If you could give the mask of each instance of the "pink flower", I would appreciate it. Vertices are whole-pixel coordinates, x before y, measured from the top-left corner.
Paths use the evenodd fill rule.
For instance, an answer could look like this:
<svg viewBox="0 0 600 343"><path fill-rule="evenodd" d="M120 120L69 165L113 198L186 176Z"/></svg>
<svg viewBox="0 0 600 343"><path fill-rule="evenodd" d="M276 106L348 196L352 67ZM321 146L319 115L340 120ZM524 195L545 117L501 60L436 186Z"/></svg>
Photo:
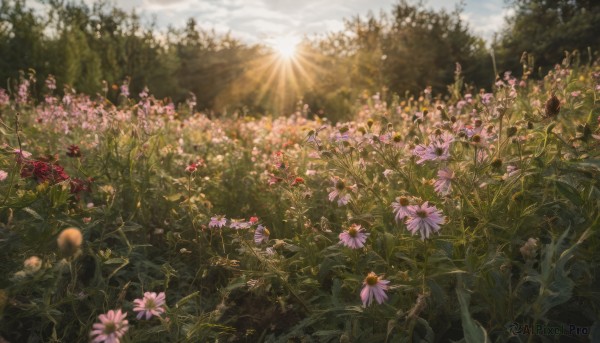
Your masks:
<svg viewBox="0 0 600 343"><path fill-rule="evenodd" d="M374 297L379 305L389 298L385 292L388 288L389 280L383 280L374 273L370 272L363 282L364 287L361 291L360 295L364 307L370 306L373 301Z"/></svg>
<svg viewBox="0 0 600 343"><path fill-rule="evenodd" d="M236 230L242 229L246 229L248 228L252 225L251 222L247 222L243 219L231 219L231 221L229 227Z"/></svg>
<svg viewBox="0 0 600 343"><path fill-rule="evenodd" d="M454 178L454 172L447 168L445 168L438 171L438 179L435 181L434 186L435 191L442 196L450 193L452 189L452 185L451 183Z"/></svg>
<svg viewBox="0 0 600 343"><path fill-rule="evenodd" d="M358 249L363 247L369 234L365 232L366 230L359 225L353 223L348 229L341 233L339 235L340 242L345 246L354 249Z"/></svg>
<svg viewBox="0 0 600 343"><path fill-rule="evenodd" d="M216 228L214 227L222 228L226 223L226 218L222 215L218 215L220 216L211 217L211 219L208 225L210 229L211 228Z"/></svg>
<svg viewBox="0 0 600 343"><path fill-rule="evenodd" d="M185 169L185 171L191 173L197 170L197 164L195 163L190 163Z"/></svg>
<svg viewBox="0 0 600 343"><path fill-rule="evenodd" d="M395 202L392 203L393 212L395 213L395 218L397 222L399 222L410 215L409 201L408 198L404 197L397 197Z"/></svg>
<svg viewBox="0 0 600 343"><path fill-rule="evenodd" d="M338 206L342 206L347 204L350 200L352 196L348 193L348 189L354 191L355 191L356 185L347 187L342 180L338 178L331 179L335 187L328 188L330 192L328 197L331 202L335 201L337 197Z"/></svg>
<svg viewBox="0 0 600 343"><path fill-rule="evenodd" d="M165 312L165 293L161 291L158 295L154 292L145 292L143 299L135 299L134 302L135 306L133 310L138 312L137 319L140 319L145 316L146 320L150 319L153 315L158 317Z"/></svg>
<svg viewBox="0 0 600 343"><path fill-rule="evenodd" d="M421 235L421 239L424 240L429 237L432 232L438 232L440 229L440 225L444 223L445 219L441 211L434 206L429 206L428 201L419 206L410 206L410 215L406 223L408 229L414 236L418 231Z"/></svg>
<svg viewBox="0 0 600 343"><path fill-rule="evenodd" d="M128 329L128 320L126 320L127 313L122 313L120 309L116 311L111 310L106 313L99 316L100 323L93 324L93 329L90 334L90 338L93 338L92 343L98 343L102 342L109 343L119 343L121 337L125 334Z"/></svg>
<svg viewBox="0 0 600 343"><path fill-rule="evenodd" d="M270 235L270 231L265 227L262 225L258 225L257 229L255 231L254 236L254 240L256 244L260 244L264 242L266 243L268 240Z"/></svg>
<svg viewBox="0 0 600 343"><path fill-rule="evenodd" d="M449 159L449 149L450 143L445 141L436 141L438 140L432 142L427 146L421 144L416 147L413 151L413 155L419 157L419 160L415 163L422 164L426 161L440 161Z"/></svg>
<svg viewBox="0 0 600 343"><path fill-rule="evenodd" d="M8 175L8 173L6 171L2 170L0 170L0 181L2 181L6 180L6 179Z"/></svg>

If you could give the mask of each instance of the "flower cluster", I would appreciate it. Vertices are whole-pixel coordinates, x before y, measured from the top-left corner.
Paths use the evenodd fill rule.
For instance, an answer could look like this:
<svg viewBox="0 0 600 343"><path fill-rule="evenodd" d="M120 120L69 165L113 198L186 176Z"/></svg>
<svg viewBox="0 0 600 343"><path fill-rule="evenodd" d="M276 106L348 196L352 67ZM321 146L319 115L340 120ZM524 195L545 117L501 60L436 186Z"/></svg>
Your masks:
<svg viewBox="0 0 600 343"><path fill-rule="evenodd" d="M119 343L125 334L129 329L129 322L126 318L128 314L120 309L116 310L109 310L106 314L101 314L98 318L100 322L94 324L90 333L90 337L93 343ZM143 298L133 300L134 305L133 310L138 313L136 318L139 320L145 317L145 320L149 320L153 316L159 317L166 312L166 308L165 293L145 292Z"/></svg>

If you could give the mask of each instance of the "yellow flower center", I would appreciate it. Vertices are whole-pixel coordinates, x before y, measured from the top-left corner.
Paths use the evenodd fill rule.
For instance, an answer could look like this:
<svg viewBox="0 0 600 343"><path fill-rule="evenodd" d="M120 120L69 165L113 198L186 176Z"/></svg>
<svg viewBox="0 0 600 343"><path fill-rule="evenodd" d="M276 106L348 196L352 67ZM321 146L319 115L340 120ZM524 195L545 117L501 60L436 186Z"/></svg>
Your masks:
<svg viewBox="0 0 600 343"><path fill-rule="evenodd" d="M348 229L348 233L351 237L355 238L357 236L358 232L358 228L354 225L352 226Z"/></svg>
<svg viewBox="0 0 600 343"><path fill-rule="evenodd" d="M366 284L370 286L375 286L378 282L378 277L375 273L371 272L372 273L369 273L365 280Z"/></svg>

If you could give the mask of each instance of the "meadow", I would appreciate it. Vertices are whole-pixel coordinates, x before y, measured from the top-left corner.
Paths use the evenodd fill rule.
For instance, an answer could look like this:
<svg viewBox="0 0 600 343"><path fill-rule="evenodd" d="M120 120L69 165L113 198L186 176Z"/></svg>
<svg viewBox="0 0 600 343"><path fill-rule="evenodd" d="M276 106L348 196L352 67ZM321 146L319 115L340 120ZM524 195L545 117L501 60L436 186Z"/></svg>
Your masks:
<svg viewBox="0 0 600 343"><path fill-rule="evenodd" d="M412 97L395 97L387 102L377 93L364 95L355 102L352 122L332 122L302 104L288 116L252 117L236 113L214 118L194 110L194 98L177 106L146 91L131 95L125 82L116 103L111 103L105 96L80 94L68 88L58 96L54 79L35 80L35 74L22 74L18 89L0 92L0 342L583 342L600 340L600 184L600 66L572 63L567 59L540 80L503 74L489 91L464 86L459 64L455 69L455 81L444 98L427 89ZM34 82L46 82L42 102L28 91Z"/></svg>

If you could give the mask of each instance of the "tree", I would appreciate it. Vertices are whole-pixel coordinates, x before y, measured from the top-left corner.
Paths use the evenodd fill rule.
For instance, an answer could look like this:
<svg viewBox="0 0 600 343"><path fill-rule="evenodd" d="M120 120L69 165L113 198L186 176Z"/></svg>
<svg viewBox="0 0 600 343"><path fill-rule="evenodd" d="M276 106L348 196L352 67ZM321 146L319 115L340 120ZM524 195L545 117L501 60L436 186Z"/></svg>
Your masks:
<svg viewBox="0 0 600 343"><path fill-rule="evenodd" d="M565 51L571 52L577 50L583 55L590 47L595 56L588 56L591 60L595 59L600 49L600 2L595 0L511 0L507 2L515 9L514 15L508 18L506 27L494 45L501 68L515 71L519 69L519 58L524 51L535 57L535 64L541 68L541 75L563 58Z"/></svg>

